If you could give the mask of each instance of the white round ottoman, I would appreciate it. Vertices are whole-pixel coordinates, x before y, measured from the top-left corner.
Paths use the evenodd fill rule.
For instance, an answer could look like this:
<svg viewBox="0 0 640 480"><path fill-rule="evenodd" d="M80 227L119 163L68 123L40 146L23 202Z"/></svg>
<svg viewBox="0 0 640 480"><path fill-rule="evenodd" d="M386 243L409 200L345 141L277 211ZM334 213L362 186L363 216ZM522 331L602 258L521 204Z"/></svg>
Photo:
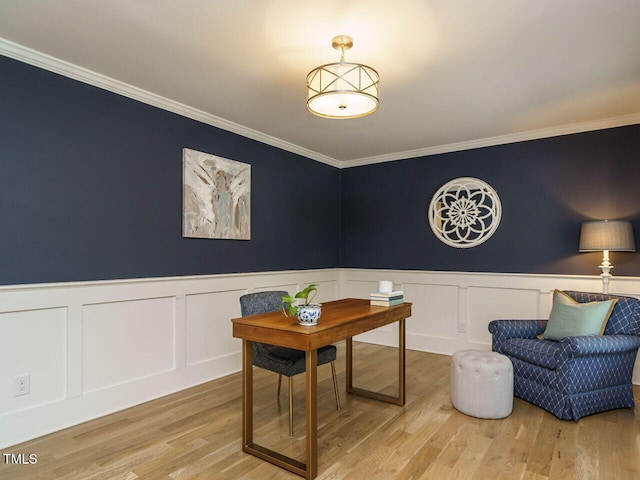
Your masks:
<svg viewBox="0 0 640 480"><path fill-rule="evenodd" d="M496 352L473 350L462 350L454 353L452 357L450 389L452 404L457 410L468 415L480 418L495 419L507 417L511 413L513 405L513 367L511 361L505 356Z"/></svg>

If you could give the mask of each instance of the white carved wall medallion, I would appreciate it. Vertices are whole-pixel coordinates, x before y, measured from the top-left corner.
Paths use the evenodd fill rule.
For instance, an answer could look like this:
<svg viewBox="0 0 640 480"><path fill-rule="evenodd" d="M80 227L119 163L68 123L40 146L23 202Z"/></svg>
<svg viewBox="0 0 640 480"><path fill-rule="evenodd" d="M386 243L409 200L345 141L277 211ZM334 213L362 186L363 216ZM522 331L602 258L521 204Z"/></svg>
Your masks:
<svg viewBox="0 0 640 480"><path fill-rule="evenodd" d="M432 198L429 209L429 223L434 234L444 243L455 248L468 248L476 246L484 242L491 237L498 227L502 213L500 200L495 190L487 183L479 179L471 177L462 177L450 181L438 189Z"/></svg>

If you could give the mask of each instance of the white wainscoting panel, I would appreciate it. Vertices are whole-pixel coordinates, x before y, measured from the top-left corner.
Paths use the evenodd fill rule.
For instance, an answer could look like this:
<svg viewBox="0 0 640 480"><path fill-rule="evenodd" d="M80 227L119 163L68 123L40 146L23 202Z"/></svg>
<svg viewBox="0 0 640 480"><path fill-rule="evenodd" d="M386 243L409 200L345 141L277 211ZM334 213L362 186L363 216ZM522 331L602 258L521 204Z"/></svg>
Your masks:
<svg viewBox="0 0 640 480"><path fill-rule="evenodd" d="M491 337L487 328L490 320L509 318L517 319L534 318L545 319L549 317L554 289L602 292L602 282L599 276L550 275L420 271L360 269L342 269L340 275L342 287L341 297L367 297L371 292L376 291L380 280L394 281L394 289L404 290L406 302L412 302L412 316L406 322L407 348L451 355L457 350L468 349L491 349ZM611 293L640 297L640 277L615 277L610 286ZM387 327L359 336L359 340L386 345L397 345L397 332ZM633 383L640 384L640 360L636 360L633 376Z"/></svg>
<svg viewBox="0 0 640 480"><path fill-rule="evenodd" d="M415 311L421 313L408 320L409 329L411 336L430 337L450 342L458 340L458 330L457 325L460 315L459 308L459 301L460 289L454 285L421 284L408 282L401 285L407 302L411 302Z"/></svg>
<svg viewBox="0 0 640 480"><path fill-rule="evenodd" d="M66 308L52 308L26 311L0 313L0 412L13 412L27 409L40 404L58 401L65 397L67 317ZM23 375L30 375L30 395L14 396L14 378ZM0 423L0 435L2 435L2 427Z"/></svg>
<svg viewBox="0 0 640 480"><path fill-rule="evenodd" d="M317 285L318 290L317 295L313 298L312 303L320 303L335 300L339 298L339 289L337 275L335 279L318 281L312 282ZM295 287L298 291L302 285ZM292 288L291 292L295 291Z"/></svg>
<svg viewBox="0 0 640 480"><path fill-rule="evenodd" d="M378 280L387 280L383 277L376 277L368 278L346 278L342 283L340 298L369 298L370 294L378 290ZM397 345L398 341L397 325L392 325L384 326L372 331L354 337L355 340L366 342L393 346ZM398 286L393 285L395 290Z"/></svg>
<svg viewBox="0 0 640 480"><path fill-rule="evenodd" d="M186 296L186 366L191 366L210 361L214 361L218 358L237 354L241 348L241 340L232 337L232 324L230 319L241 316L238 298L245 293L245 290L233 290L228 291L191 295Z"/></svg>
<svg viewBox="0 0 640 480"><path fill-rule="evenodd" d="M337 299L339 288L339 271L334 269L286 272L274 272L55 284L6 286L0 288L0 449L15 444L239 371L241 367L241 340L233 338L231 319L240 316L239 297L246 293L263 290L284 290L294 293L308 283L318 283L318 302ZM14 377L29 373L32 393L14 397Z"/></svg>
<svg viewBox="0 0 640 480"><path fill-rule="evenodd" d="M174 323L174 298L158 298L130 301L85 305L83 311L82 392L87 393L168 371L175 368L174 355Z"/></svg>
<svg viewBox="0 0 640 480"><path fill-rule="evenodd" d="M540 294L539 290L514 289L506 287L499 288L495 287L468 287L467 292L467 336L470 342L491 345L491 336L487 328L490 321L496 319L536 319L541 318L539 314L539 300Z"/></svg>
<svg viewBox="0 0 640 480"><path fill-rule="evenodd" d="M0 449L238 371L241 367L241 341L232 337L231 319L240 316L239 298L242 294L266 290L283 290L293 293L309 283L318 283L317 303L348 297L366 298L377 289L379 280L392 280L395 288L404 290L406 300L413 303L412 317L407 320L407 348L445 354L468 348L491 349L487 323L494 318L548 318L553 288L601 292L602 285L599 276L575 276L375 270L370 269L324 269L286 272L274 272L56 284L0 286ZM397 346L398 329L395 324L358 336L358 340ZM611 292L635 296L640 295L640 277L613 277ZM31 394L14 397L14 376L30 374ZM633 380L640 385L640 362L636 362Z"/></svg>

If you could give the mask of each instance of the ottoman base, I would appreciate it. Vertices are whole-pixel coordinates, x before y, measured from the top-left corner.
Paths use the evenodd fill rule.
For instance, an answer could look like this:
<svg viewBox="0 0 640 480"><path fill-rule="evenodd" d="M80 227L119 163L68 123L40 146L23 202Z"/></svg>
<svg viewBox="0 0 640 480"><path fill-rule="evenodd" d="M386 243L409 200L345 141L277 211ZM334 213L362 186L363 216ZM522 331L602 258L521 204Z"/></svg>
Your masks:
<svg viewBox="0 0 640 480"><path fill-rule="evenodd" d="M505 356L494 352L474 350L457 351L452 357L451 370L451 383L450 388L452 404L457 410L468 415L480 418L495 419L507 417L511 413L513 405L513 367L511 361Z"/></svg>

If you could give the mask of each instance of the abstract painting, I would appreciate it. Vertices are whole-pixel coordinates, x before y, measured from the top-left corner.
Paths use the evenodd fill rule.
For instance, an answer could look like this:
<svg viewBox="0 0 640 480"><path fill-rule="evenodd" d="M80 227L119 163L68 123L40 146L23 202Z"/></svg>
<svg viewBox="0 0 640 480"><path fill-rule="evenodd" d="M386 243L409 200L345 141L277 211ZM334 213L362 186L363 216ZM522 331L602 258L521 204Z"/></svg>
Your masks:
<svg viewBox="0 0 640 480"><path fill-rule="evenodd" d="M251 165L244 163L189 149L183 148L183 237L250 240L250 195Z"/></svg>

